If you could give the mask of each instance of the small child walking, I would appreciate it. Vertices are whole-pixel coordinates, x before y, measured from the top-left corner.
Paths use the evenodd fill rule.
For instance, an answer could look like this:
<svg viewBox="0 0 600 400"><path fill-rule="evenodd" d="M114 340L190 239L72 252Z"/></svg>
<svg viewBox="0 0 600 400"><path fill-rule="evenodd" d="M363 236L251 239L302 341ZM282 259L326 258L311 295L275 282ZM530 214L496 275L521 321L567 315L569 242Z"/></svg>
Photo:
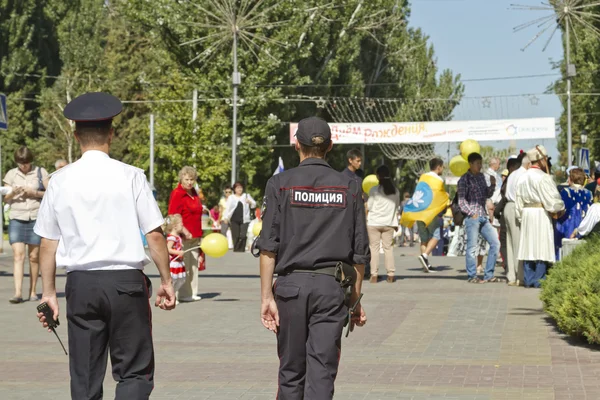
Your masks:
<svg viewBox="0 0 600 400"><path fill-rule="evenodd" d="M175 292L178 291L186 280L186 269L183 261L184 257L183 245L181 235L183 228L182 218L180 214L168 215L166 222L167 243L170 260L170 271Z"/></svg>

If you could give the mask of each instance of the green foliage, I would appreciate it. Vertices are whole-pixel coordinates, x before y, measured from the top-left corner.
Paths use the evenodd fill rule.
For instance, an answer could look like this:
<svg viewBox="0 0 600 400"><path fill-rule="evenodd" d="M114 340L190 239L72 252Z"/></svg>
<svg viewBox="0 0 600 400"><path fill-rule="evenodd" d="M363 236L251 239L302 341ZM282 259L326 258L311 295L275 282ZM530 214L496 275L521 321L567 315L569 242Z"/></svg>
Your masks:
<svg viewBox="0 0 600 400"><path fill-rule="evenodd" d="M462 85L451 71L438 71L432 46L423 31L406 27L410 11L407 0L341 0L334 4L320 0L253 1L229 2L222 0L184 1L162 0L24 0L19 2L0 0L0 88L9 94L11 131L2 137L4 154L25 143L32 147L38 163L49 168L57 158L76 160L80 153L73 134L73 125L63 118L62 109L73 98L87 91L107 91L126 101L123 114L117 118L111 156L149 171L149 115L155 115L155 185L163 212L181 166L190 165L197 167L200 184L210 204L217 202L223 186L230 182L232 126L231 88L232 58L231 26L215 25L211 14L218 13L220 3L252 5L254 14L246 18L244 33L239 35L239 70L242 76L237 129L241 143L238 149L239 179L258 200L281 155L287 169L298 164L298 156L289 145L289 122L317 114L331 121L337 119L331 110L316 108L316 97L352 96L406 99L393 117L406 122L449 118L462 93ZM408 163L383 159L379 146L368 146L366 175L383 162L399 172L407 191L415 184ZM329 159L338 171L346 166L345 153L351 146L336 146ZM197 119L192 121L192 90L199 91ZM4 167L13 167L12 159L4 158ZM362 120L359 111L349 117L356 121ZM447 102L425 100L432 98L448 98ZM181 44L199 38L194 45Z"/></svg>
<svg viewBox="0 0 600 400"><path fill-rule="evenodd" d="M15 167L12 155L16 148L29 142L37 137L39 112L35 98L46 85L44 76L58 74L60 67L60 58L58 54L58 44L54 24L50 14L53 5L43 0L22 0L18 1L0 0L0 91L8 95L8 106L9 130L0 134L3 149L2 168L4 172Z"/></svg>
<svg viewBox="0 0 600 400"><path fill-rule="evenodd" d="M600 160L600 101L598 96L585 94L597 93L600 86L600 43L598 35L589 26L600 29L600 21L597 17L600 13L600 7L591 7L583 10L596 17L587 17L586 25L576 20L571 26L570 45L571 63L575 65L577 75L572 78L572 141L574 151L580 146L580 135L584 129L588 135L588 141L586 145L591 147L591 158ZM558 142L561 158L561 165L567 165L567 107L566 58L554 64L554 68L560 70L564 78L556 82L553 88L556 94L561 94L560 98L564 110L559 120L561 131L558 137ZM563 33L563 48L566 53L566 39L564 33L564 20L561 26ZM580 5L598 3L593 0L583 0Z"/></svg>
<svg viewBox="0 0 600 400"><path fill-rule="evenodd" d="M600 244L600 236L587 238L586 243L580 245L570 254L551 268L547 278L542 286L541 298L546 312L555 320L562 331L570 335L585 337L589 343L600 344L600 253L596 252Z"/></svg>

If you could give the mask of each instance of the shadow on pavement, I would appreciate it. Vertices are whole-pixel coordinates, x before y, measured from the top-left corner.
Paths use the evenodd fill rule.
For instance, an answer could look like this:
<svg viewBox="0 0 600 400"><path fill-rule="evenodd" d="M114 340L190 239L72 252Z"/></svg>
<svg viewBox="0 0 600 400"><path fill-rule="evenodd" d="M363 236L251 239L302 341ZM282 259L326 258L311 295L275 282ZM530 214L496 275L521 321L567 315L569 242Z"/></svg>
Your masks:
<svg viewBox="0 0 600 400"><path fill-rule="evenodd" d="M221 295L221 293L219 292L211 292L209 293L199 293L197 294L203 298L201 299L212 299Z"/></svg>
<svg viewBox="0 0 600 400"><path fill-rule="evenodd" d="M568 345L587 349L594 352L600 352L600 345L589 344L584 337L576 337L570 336L566 334L561 331L552 317L545 315L544 320L548 326L552 327L553 333L559 338L563 341L567 343Z"/></svg>
<svg viewBox="0 0 600 400"><path fill-rule="evenodd" d="M449 266L433 266L433 270L436 272L441 272L446 271L453 270L453 268ZM421 272L424 270L421 268L409 268L406 270L411 271L417 271Z"/></svg>
<svg viewBox="0 0 600 400"><path fill-rule="evenodd" d="M507 313L510 315L537 315L542 314L544 313L543 309L521 308L514 308L515 312Z"/></svg>

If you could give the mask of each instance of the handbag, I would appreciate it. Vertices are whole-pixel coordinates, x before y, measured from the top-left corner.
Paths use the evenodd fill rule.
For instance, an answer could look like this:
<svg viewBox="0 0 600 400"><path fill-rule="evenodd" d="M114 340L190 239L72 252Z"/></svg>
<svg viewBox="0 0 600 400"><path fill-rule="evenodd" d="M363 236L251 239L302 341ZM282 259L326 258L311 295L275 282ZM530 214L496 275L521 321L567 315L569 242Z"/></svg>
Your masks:
<svg viewBox="0 0 600 400"><path fill-rule="evenodd" d="M499 203L495 206L494 213L494 218L499 220L502 218L504 209L506 205L507 201L506 197L504 196L503 195Z"/></svg>
<svg viewBox="0 0 600 400"><path fill-rule="evenodd" d="M37 167L37 171L38 185L37 191L45 191L46 189L44 186L43 181L41 169L41 167Z"/></svg>
<svg viewBox="0 0 600 400"><path fill-rule="evenodd" d="M451 209L455 226L462 226L465 218L465 214L461 211L459 204L459 197L457 192L451 204Z"/></svg>

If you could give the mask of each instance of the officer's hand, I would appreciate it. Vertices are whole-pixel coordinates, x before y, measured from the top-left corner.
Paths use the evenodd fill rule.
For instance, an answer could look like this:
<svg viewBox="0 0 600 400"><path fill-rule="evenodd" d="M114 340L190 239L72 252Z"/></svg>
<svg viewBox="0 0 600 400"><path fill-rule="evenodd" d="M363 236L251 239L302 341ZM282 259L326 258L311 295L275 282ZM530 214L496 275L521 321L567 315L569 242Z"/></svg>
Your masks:
<svg viewBox="0 0 600 400"><path fill-rule="evenodd" d="M366 313L365 312L361 305L362 304L358 304L355 309L351 319L351 322L350 331L354 331L353 330L355 326L361 327L365 325L367 321Z"/></svg>
<svg viewBox="0 0 600 400"><path fill-rule="evenodd" d="M264 327L276 334L279 326L279 320L278 309L274 297L269 300L263 300L261 304L261 321Z"/></svg>
<svg viewBox="0 0 600 400"><path fill-rule="evenodd" d="M172 283L167 284L161 283L161 284L157 292L156 301L154 305L164 310L171 310L175 308L176 303L175 292Z"/></svg>
<svg viewBox="0 0 600 400"><path fill-rule="evenodd" d="M57 299L56 294L47 296L43 295L40 304L46 302L50 308L53 312L53 317L56 322L59 316L59 307ZM37 316L40 322L42 323L43 327L48 328L48 324L45 317L43 313L37 312ZM49 332L52 332L52 329L48 329Z"/></svg>

